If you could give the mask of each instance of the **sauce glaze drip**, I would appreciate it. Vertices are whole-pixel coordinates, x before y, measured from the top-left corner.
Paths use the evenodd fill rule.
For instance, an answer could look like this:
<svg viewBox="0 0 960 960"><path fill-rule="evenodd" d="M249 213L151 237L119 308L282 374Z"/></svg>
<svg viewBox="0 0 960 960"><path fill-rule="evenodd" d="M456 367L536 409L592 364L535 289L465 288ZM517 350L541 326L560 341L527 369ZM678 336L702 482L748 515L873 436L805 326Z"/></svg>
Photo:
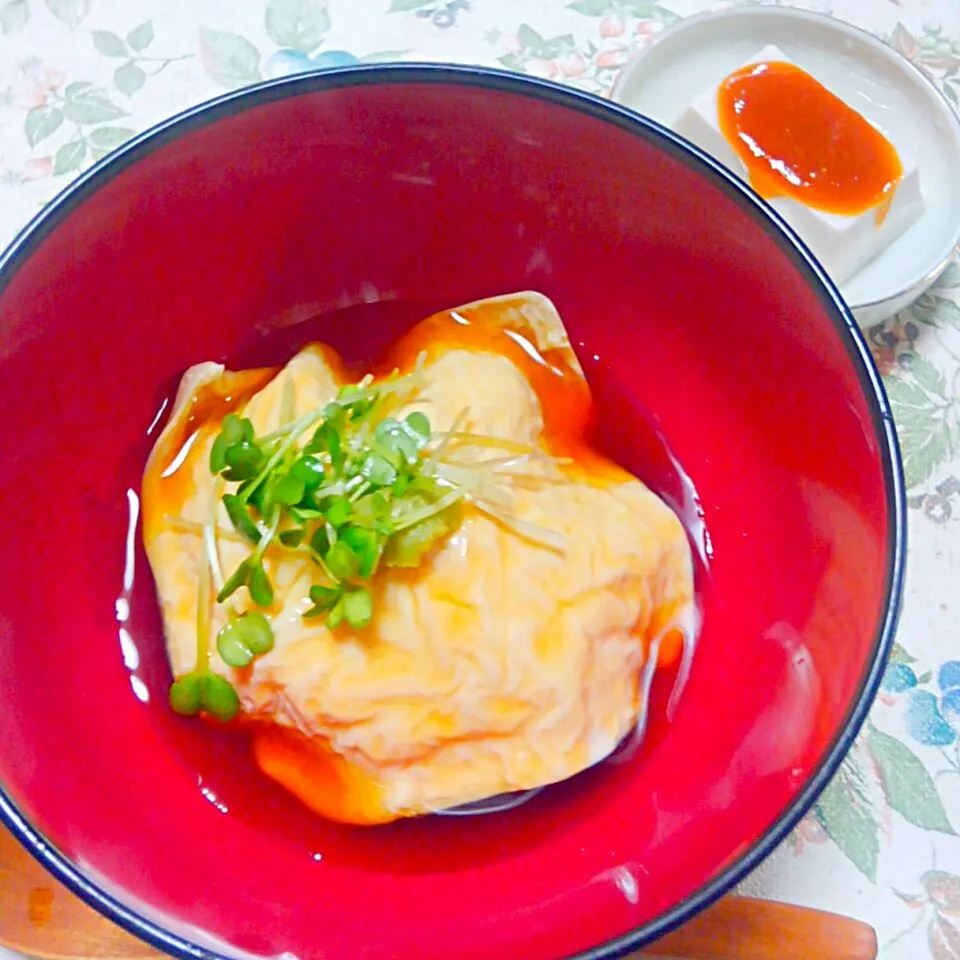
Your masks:
<svg viewBox="0 0 960 960"><path fill-rule="evenodd" d="M894 146L862 116L803 70L787 62L772 61L747 65L731 74L719 86L717 104L720 129L747 169L750 184L764 199L787 196L821 212L852 216L876 207L876 225L882 224L904 171Z"/></svg>

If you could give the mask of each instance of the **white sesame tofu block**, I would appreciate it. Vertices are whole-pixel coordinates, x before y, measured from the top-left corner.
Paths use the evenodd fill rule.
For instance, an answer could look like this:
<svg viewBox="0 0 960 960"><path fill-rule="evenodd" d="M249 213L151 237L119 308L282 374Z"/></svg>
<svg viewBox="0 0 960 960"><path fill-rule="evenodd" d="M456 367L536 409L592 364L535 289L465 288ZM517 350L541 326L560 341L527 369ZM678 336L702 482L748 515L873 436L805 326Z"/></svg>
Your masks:
<svg viewBox="0 0 960 960"><path fill-rule="evenodd" d="M876 207L852 216L823 213L789 197L774 198L768 202L794 229L821 263L835 283L841 284L856 273L923 215L925 206L921 188L919 166L902 144L894 143L904 169L903 177L895 192L893 200L885 216L879 217ZM726 78L718 77L716 83L685 107L673 125L673 129L708 153L742 178L747 179L746 168L720 128L717 103L720 84ZM741 65L773 61L793 63L777 46L769 45Z"/></svg>

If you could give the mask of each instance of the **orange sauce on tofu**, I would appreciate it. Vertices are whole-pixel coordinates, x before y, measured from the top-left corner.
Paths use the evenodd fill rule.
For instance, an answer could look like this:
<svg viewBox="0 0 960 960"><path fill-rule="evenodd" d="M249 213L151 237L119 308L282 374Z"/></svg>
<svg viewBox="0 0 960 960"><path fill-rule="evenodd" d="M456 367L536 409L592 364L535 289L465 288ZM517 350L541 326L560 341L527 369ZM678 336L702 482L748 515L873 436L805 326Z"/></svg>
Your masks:
<svg viewBox="0 0 960 960"><path fill-rule="evenodd" d="M191 469L182 469L192 456L191 450L202 451L206 439L219 429L225 415L241 408L246 401L269 383L276 371L268 367L246 371L226 372L218 379L199 388L190 400L189 413L159 443L152 454L143 478L141 497L143 505L143 534L146 539L154 538L165 526L167 516L176 516L194 491Z"/></svg>
<svg viewBox="0 0 960 960"><path fill-rule="evenodd" d="M542 445L551 456L573 460L568 469L581 480L597 479L601 484L628 479L628 473L596 451L588 438L594 415L593 401L587 380L571 363L572 355L563 349L537 349L535 331L519 316L519 305L509 327L498 326L494 319L502 315L503 304L485 302L451 311L439 312L421 322L402 338L385 359L384 371L396 368L404 372L412 368L422 352L430 363L452 349L500 355L511 361L528 382L539 401L543 420ZM496 390L496 384L478 384L478 390Z"/></svg>
<svg viewBox="0 0 960 960"><path fill-rule="evenodd" d="M898 153L886 137L856 111L803 70L787 62L773 61L749 65L729 75L719 86L717 104L720 129L746 167L751 185L763 198L789 197L821 212L852 216L876 208L876 224L882 224L904 172Z"/></svg>

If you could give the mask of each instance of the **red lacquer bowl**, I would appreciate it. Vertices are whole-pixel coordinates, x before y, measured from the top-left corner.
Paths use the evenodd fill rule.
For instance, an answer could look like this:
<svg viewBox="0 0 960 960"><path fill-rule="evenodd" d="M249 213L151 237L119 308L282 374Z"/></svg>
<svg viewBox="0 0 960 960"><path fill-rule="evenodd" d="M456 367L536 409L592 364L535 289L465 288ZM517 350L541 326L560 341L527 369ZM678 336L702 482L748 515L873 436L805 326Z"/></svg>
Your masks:
<svg viewBox="0 0 960 960"><path fill-rule="evenodd" d="M730 175L663 129L607 102L548 84L476 69L393 66L349 69L270 83L205 104L135 140L76 182L29 226L0 262L0 373L6 413L0 435L0 496L6 518L0 538L0 815L37 857L80 895L128 929L178 957L285 956L309 960L615 957L662 934L727 890L779 842L835 772L875 693L897 618L904 558L904 496L894 431L880 381L850 315L820 268L767 208ZM326 824L256 773L242 737L176 718L165 704L169 679L152 588L135 526L139 477L162 404L186 367L200 360L252 354L265 331L295 337L308 317L372 301L442 306L529 287L554 299L597 390L617 386L608 421L628 405L645 411L700 494L710 572L702 579L704 628L690 678L672 723L662 721L639 756L595 769L511 812L481 817L423 819L379 829ZM383 341L387 327L362 310L339 314L339 338L362 354ZM623 459L656 476L660 467L626 442L637 433L623 429Z"/></svg>

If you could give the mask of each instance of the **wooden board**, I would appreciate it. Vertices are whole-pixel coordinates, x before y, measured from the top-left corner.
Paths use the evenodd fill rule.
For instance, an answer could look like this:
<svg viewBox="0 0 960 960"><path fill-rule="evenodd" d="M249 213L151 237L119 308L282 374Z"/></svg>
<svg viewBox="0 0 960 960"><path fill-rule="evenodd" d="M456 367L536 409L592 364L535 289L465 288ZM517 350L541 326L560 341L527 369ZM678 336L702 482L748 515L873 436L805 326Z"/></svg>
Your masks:
<svg viewBox="0 0 960 960"><path fill-rule="evenodd" d="M875 960L877 949L874 929L853 919L785 904L729 896L636 957L652 956L702 960ZM163 956L94 911L51 877L8 831L0 827L0 945L46 960L145 960Z"/></svg>

